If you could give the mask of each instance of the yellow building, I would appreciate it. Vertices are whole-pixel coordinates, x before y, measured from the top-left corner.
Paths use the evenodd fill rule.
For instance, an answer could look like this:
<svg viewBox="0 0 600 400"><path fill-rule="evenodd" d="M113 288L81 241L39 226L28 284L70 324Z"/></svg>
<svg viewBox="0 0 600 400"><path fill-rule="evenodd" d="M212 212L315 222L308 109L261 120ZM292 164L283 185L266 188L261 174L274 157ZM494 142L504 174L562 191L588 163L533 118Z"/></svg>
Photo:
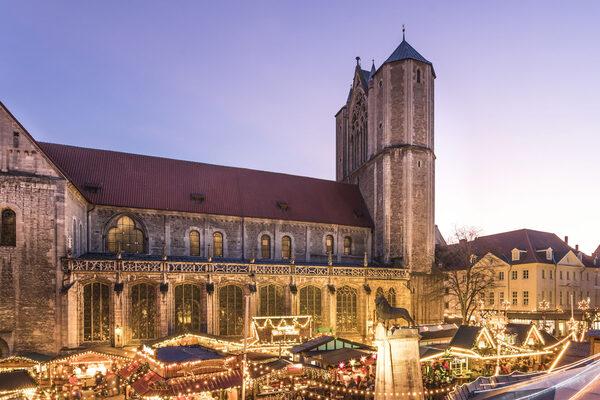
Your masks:
<svg viewBox="0 0 600 400"><path fill-rule="evenodd" d="M486 270L493 281L477 296L483 303L485 310L501 310L508 309L508 315L511 321L525 323L547 320L547 326L558 335L564 334L567 329L565 323L571 316L571 301L576 319L581 319L582 314L578 302L589 299L588 307L592 309L600 304L599 293L597 289L599 283L600 257L584 255L578 248L569 246L567 237L564 241L552 233L523 229L480 237L470 242L451 245L447 248L466 246L472 254L470 259L474 262L474 267ZM448 286L445 295L444 307L446 316L461 316L459 302ZM446 259L438 261L447 264L442 267L455 267L465 274L461 265L447 265L454 261Z"/></svg>

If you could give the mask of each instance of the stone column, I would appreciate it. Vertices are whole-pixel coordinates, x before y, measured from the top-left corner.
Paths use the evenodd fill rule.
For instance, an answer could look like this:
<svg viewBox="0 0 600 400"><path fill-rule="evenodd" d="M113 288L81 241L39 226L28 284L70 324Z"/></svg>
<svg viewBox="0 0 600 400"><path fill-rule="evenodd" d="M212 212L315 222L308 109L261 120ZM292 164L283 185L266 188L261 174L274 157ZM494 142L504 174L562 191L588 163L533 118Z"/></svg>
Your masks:
<svg viewBox="0 0 600 400"><path fill-rule="evenodd" d="M419 354L419 337L417 329L403 328L392 330L386 330L381 323L376 327L375 336L378 349L377 358L375 393L375 400L388 400L401 398L410 399L424 399Z"/></svg>

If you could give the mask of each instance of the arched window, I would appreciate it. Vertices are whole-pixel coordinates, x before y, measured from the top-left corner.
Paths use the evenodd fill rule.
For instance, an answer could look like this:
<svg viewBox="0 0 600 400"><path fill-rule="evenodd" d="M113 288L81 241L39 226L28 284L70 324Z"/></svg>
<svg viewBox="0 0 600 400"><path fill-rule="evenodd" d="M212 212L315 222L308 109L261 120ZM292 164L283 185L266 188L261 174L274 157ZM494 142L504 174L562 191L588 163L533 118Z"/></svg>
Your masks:
<svg viewBox="0 0 600 400"><path fill-rule="evenodd" d="M199 256L200 254L200 235L198 231L194 230L192 230L189 234L189 249L190 256Z"/></svg>
<svg viewBox="0 0 600 400"><path fill-rule="evenodd" d="M283 290L281 286L271 284L260 288L260 299L259 316L284 316L284 307Z"/></svg>
<svg viewBox="0 0 600 400"><path fill-rule="evenodd" d="M326 248L326 254L334 254L334 240L332 235L327 235L326 238L325 242Z"/></svg>
<svg viewBox="0 0 600 400"><path fill-rule="evenodd" d="M351 237L345 237L344 240L344 254L347 255L351 255L352 241Z"/></svg>
<svg viewBox="0 0 600 400"><path fill-rule="evenodd" d="M313 318L313 327L316 328L320 327L322 322L322 318L321 289L315 286L310 285L300 289L299 294L300 300L299 307L300 315L311 315Z"/></svg>
<svg viewBox="0 0 600 400"><path fill-rule="evenodd" d="M387 299L389 303L392 307L396 307L396 292L394 288L391 288L388 290Z"/></svg>
<svg viewBox="0 0 600 400"><path fill-rule="evenodd" d="M288 236L283 236L282 238L281 245L282 255L282 259L290 259L291 255L291 238Z"/></svg>
<svg viewBox="0 0 600 400"><path fill-rule="evenodd" d="M344 286L337 290L336 295L337 314L336 323L337 332L357 331L357 290L348 286Z"/></svg>
<svg viewBox="0 0 600 400"><path fill-rule="evenodd" d="M83 290L83 340L87 342L106 341L110 340L110 318L109 295L109 286L98 282L94 282L84 285Z"/></svg>
<svg viewBox="0 0 600 400"><path fill-rule="evenodd" d="M266 235L262 235L261 240L261 258L266 259L272 258L271 257L271 240L270 236L265 234Z"/></svg>
<svg viewBox="0 0 600 400"><path fill-rule="evenodd" d="M219 290L219 334L223 336L238 336L243 334L244 318L243 296L242 289L238 286L232 284L221 287Z"/></svg>
<svg viewBox="0 0 600 400"><path fill-rule="evenodd" d="M146 283L141 283L131 286L131 330L133 339L151 339L155 337L156 319L156 291L154 286Z"/></svg>
<svg viewBox="0 0 600 400"><path fill-rule="evenodd" d="M7 246L16 246L16 215L14 211L8 208L3 210L2 209L1 222L0 241L0 245Z"/></svg>
<svg viewBox="0 0 600 400"><path fill-rule="evenodd" d="M123 216L117 221L117 226L109 230L107 240L107 248L109 252L116 252L121 251L127 253L139 254L144 252L144 238L142 230L136 228L134 221L129 216Z"/></svg>
<svg viewBox="0 0 600 400"><path fill-rule="evenodd" d="M214 257L223 257L223 234L219 232L215 232L214 234L213 232L213 243Z"/></svg>
<svg viewBox="0 0 600 400"><path fill-rule="evenodd" d="M199 332L201 323L201 291L200 286L192 284L182 284L175 287L175 328L176 332L185 332L192 331Z"/></svg>
<svg viewBox="0 0 600 400"><path fill-rule="evenodd" d="M375 298L381 297L385 297L383 289L380 287L378 287L376 291Z"/></svg>

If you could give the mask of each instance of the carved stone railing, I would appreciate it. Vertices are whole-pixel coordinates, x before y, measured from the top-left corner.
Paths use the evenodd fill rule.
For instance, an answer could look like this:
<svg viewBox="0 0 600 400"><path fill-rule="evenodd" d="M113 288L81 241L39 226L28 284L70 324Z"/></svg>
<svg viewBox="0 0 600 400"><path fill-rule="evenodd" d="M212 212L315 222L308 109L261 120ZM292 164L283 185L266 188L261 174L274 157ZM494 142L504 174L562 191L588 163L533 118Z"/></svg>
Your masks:
<svg viewBox="0 0 600 400"><path fill-rule="evenodd" d="M378 267L306 265L284 264L225 263L214 262L166 261L130 260L92 260L72 258L65 258L62 263L66 272L117 272L140 273L205 273L228 274L248 274L253 273L257 275L293 275L323 277L346 277L393 280L408 280L410 276L408 269Z"/></svg>

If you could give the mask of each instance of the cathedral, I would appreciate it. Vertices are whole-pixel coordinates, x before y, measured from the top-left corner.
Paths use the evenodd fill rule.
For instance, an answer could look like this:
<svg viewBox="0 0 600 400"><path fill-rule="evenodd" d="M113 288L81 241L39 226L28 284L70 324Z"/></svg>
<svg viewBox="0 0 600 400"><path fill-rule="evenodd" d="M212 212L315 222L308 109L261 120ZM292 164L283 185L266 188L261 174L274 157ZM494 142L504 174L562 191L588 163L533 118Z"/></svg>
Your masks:
<svg viewBox="0 0 600 400"><path fill-rule="evenodd" d="M250 316L312 316L313 329L326 329L337 335L363 341L369 337L376 321L374 298L384 295L392 305L404 307L421 323L437 323L443 318L440 279L434 268L434 249L438 235L434 223L434 70L432 64L403 40L381 66L363 70L358 56L348 99L335 115L336 153L336 181L40 142L0 102L0 357L30 350L54 355L71 349L102 344L115 346L134 345L183 332L238 338L243 334L244 298L249 295Z"/></svg>

